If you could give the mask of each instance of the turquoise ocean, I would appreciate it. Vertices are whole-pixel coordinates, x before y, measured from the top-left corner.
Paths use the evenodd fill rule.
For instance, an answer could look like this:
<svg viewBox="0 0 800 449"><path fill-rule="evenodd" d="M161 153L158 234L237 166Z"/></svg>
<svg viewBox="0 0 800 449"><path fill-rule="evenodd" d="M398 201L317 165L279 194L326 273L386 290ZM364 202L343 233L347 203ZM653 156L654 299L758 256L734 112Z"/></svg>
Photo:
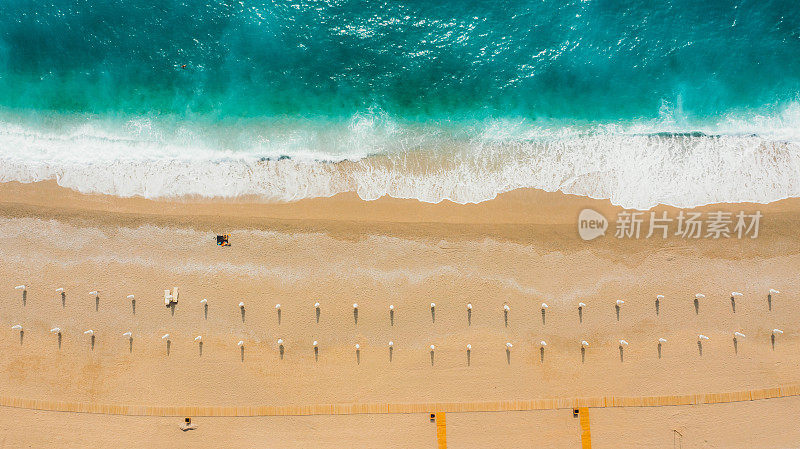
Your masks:
<svg viewBox="0 0 800 449"><path fill-rule="evenodd" d="M373 1L5 0L0 3L0 181L58 180L58 184L81 191L154 198L193 195L216 197L254 195L266 201L288 201L354 191L365 200L388 196L426 201L481 202L516 188L531 187L608 199L625 207L644 208L660 203L685 207L722 201L768 201L800 195L800 18L795 1L598 0L438 1Z"/></svg>

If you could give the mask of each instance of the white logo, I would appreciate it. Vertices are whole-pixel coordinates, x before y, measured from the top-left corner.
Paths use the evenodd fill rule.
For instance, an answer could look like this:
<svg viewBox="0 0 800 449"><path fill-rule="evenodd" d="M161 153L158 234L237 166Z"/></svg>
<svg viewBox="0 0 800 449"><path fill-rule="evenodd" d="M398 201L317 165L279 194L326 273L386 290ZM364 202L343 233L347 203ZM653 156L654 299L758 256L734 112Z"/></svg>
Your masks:
<svg viewBox="0 0 800 449"><path fill-rule="evenodd" d="M580 212L578 219L578 231L581 238L586 241L592 240L602 235L604 235L608 227L608 221L603 215L596 211L591 209L585 209Z"/></svg>

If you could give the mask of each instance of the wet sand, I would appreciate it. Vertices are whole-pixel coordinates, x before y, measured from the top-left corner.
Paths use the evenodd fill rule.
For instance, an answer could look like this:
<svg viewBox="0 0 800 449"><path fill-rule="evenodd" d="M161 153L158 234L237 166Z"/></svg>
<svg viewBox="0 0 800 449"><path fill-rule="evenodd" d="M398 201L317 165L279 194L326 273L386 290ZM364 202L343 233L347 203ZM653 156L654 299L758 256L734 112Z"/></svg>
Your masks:
<svg viewBox="0 0 800 449"><path fill-rule="evenodd" d="M479 205L436 204L390 199L364 202L352 194L288 204L261 204L250 201L154 201L79 194L48 183L0 184L0 333L0 395L35 399L149 405L293 405L364 402L483 401L607 395L630 396L724 392L799 383L798 290L800 201L786 200L768 205L740 204L706 206L699 211L763 212L758 239L615 239L612 233L587 243L578 237L576 222L579 211L589 206L612 220L620 210L604 201L530 190L514 191ZM693 419L693 436L707 435L713 446L730 447L745 441L735 432L719 432L717 425L757 414L782 414L795 398L733 404L659 409L591 410L594 447L619 446L603 417L621 413L616 429L631 446L662 445L660 438L676 412ZM279 446L334 445L353 433L352 426L367 429L349 441L360 446L360 436L374 435L375 446L417 447L435 443L435 430L424 415L390 417L208 418L214 435L225 434L224 422L237 422L250 435L255 422L327 429L338 438L308 440L306 434ZM479 446L487 428L503 424L511 443L528 440L530 422L554 414L553 446L574 446L579 436L570 412L519 412L525 419L506 421L492 413L448 416L448 427L472 420L476 424L452 433L452 447ZM116 418L3 409L3 426L26 417L50 426L55 416L69 416L76 434L66 444L88 441L79 427ZM788 433L779 441L753 427L764 439L752 437L747 446L796 446L800 436ZM176 419L124 417L125 428L178 424ZM174 312L163 305L163 291L178 286L181 294ZM165 430L157 442L184 444L191 436ZM118 440L120 431L102 424L110 441L136 446L136 440ZM232 247L216 247L214 236L230 231ZM61 347L49 328L62 328ZM734 348L733 331L747 334ZM733 311L730 292L742 292ZM28 285L25 301L14 285ZM781 291L768 306L770 287ZM392 442L390 433L414 435ZM84 330L95 330L94 349ZM699 349L697 334L710 336ZM615 300L625 300L617 319ZM657 338L667 338L658 357ZM126 295L136 295L136 313ZM783 329L772 344L771 329ZM170 334L169 354L161 335ZM203 353L193 339L202 334ZM23 338L10 326L22 324ZM582 356L580 340L591 343ZM577 303L586 303L581 321ZM55 288L65 288L64 304ZM619 339L629 342L620 355ZM655 298L664 295L656 315ZM705 294L694 308L695 293ZM392 324L388 305L396 306ZM548 343L542 358L539 341ZM121 335L131 330L134 343ZM199 302L208 299L208 315ZM390 361L388 341L395 342ZM541 304L549 304L543 321ZM677 209L658 208L675 216ZM314 302L321 304L318 322ZM280 322L274 305L281 303ZM283 355L276 340L284 339ZM316 356L311 342L320 342ZM471 321L465 304L472 303Z"/></svg>

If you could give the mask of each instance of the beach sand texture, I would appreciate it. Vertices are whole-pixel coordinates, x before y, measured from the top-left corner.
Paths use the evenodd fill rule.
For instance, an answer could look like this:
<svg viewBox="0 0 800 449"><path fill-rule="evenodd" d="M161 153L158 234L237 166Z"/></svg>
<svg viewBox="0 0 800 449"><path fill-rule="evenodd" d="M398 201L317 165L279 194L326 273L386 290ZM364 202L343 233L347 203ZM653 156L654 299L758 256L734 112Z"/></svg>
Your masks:
<svg viewBox="0 0 800 449"><path fill-rule="evenodd" d="M246 201L153 201L78 194L49 183L0 185L0 255L3 284L0 290L0 396L56 401L159 406L239 406L355 403L462 402L610 396L678 395L748 390L796 384L800 355L797 341L799 242L796 236L800 202L790 199L767 205L746 204L712 205L698 210L762 211L763 215L758 239L617 239L610 235L586 243L578 238L575 219L586 206L613 218L620 210L608 202L533 190L514 191L477 205L426 204L411 200L383 199L367 203L350 194L279 205ZM613 426L635 446L661 444L676 419L696 418L684 447L704 434L713 447L742 443L741 434L711 428L742 413L783 415L799 406L796 397L754 402L654 409L591 410L594 447L621 447L608 430ZM249 433L256 426L329 429L329 439L297 439L285 444L334 446L360 427L375 446L416 447L435 444L435 430L424 415L232 419L232 429ZM448 436L454 446L539 446L544 434L529 435L532 420L554 420L547 440L556 447L575 446L580 436L569 410L560 411L448 414ZM164 426L178 419L134 417L117 418L4 409L2 423L34 419L51 426L63 416L76 427L96 424L116 435L115 426ZM484 429L500 427L515 436L479 444ZM164 290L179 286L180 298L174 310L164 307ZM206 432L224 433L226 418L206 418ZM188 443L183 433L163 431L157 442ZM772 422L763 422L765 440L751 441L773 447ZM213 237L230 231L232 247L216 247ZM800 434L788 432L786 445L798 445ZM143 442L133 437L115 442L132 446ZM732 310L731 291L743 292ZM768 307L770 288L781 290ZM84 330L95 331L94 349ZM49 329L61 327L61 343ZM625 300L616 319L615 300ZM656 315L655 295L664 295ZM658 356L658 338L668 339ZM699 349L698 334L710 337ZM747 335L733 344L734 331ZM14 286L26 284L25 298ZM580 321L577 303L586 303ZM647 440L635 429L649 429ZM705 295L694 308L695 293ZM784 331L771 341L774 327ZM582 359L581 340L589 342ZM629 342L620 354L619 339ZM22 336L10 326L22 324ZM194 338L202 335L202 353ZM213 443L194 439L193 446ZM65 288L64 303L56 288ZM541 303L549 304L543 320ZM127 295L135 295L135 311Z"/></svg>

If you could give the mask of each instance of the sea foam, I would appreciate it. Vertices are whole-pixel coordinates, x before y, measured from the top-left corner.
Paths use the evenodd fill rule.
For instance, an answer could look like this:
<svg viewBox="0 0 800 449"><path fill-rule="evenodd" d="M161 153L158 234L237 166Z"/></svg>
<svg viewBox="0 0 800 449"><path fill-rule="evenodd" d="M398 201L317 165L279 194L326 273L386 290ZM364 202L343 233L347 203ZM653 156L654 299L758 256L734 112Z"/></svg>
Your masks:
<svg viewBox="0 0 800 449"><path fill-rule="evenodd" d="M713 124L688 126L666 111L658 121L576 126L557 124L539 125L527 120L497 119L460 123L400 123L380 113L359 114L342 123L251 123L234 133L235 126L199 126L174 120L170 126L150 118L134 118L112 123L88 118L55 118L45 127L6 117L0 120L0 181L30 182L55 179L59 185L87 193L102 193L126 197L171 198L184 196L225 197L252 195L266 201L292 201L353 191L366 201L386 196L436 203L446 199L458 203L475 203L495 198L498 194L520 188L534 188L607 199L626 208L646 209L657 204L691 207L716 202L767 202L800 195L800 107L793 103L774 116L728 117Z"/></svg>

